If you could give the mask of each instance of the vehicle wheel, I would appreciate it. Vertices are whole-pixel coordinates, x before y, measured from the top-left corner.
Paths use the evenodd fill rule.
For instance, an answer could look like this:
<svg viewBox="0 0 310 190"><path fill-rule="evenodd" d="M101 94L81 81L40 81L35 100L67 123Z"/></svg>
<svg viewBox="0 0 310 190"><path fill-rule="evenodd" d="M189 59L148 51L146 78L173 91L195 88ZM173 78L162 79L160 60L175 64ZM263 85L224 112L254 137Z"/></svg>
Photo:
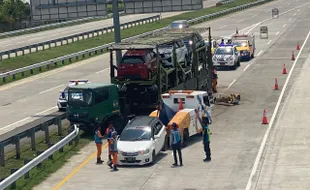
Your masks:
<svg viewBox="0 0 310 190"><path fill-rule="evenodd" d="M251 58L254 58L254 55L255 51L253 51L253 55L252 53Z"/></svg>
<svg viewBox="0 0 310 190"><path fill-rule="evenodd" d="M183 147L187 146L187 143L189 138L189 134L188 129L184 129L183 134Z"/></svg>
<svg viewBox="0 0 310 190"><path fill-rule="evenodd" d="M240 59L238 59L237 66L240 66Z"/></svg>
<svg viewBox="0 0 310 190"><path fill-rule="evenodd" d="M155 164L155 151L153 151L151 159L152 159L151 164Z"/></svg>
<svg viewBox="0 0 310 190"><path fill-rule="evenodd" d="M166 151L169 147L168 141L168 137L165 137L165 141L163 147L162 146L162 151Z"/></svg>
<svg viewBox="0 0 310 190"><path fill-rule="evenodd" d="M233 69L231 70L236 70L236 64L231 67Z"/></svg>

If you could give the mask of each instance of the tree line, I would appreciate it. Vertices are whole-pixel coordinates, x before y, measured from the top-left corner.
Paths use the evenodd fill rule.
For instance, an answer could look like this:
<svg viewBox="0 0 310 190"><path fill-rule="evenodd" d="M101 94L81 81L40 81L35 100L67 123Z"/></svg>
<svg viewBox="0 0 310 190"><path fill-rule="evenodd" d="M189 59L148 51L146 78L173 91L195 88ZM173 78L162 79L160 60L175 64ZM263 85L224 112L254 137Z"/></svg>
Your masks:
<svg viewBox="0 0 310 190"><path fill-rule="evenodd" d="M21 22L25 20L29 20L30 16L30 7L29 3L25 2L24 2L21 0L0 0L0 21L2 26L1 28L5 30L10 30L16 27L12 27L12 26L20 24Z"/></svg>

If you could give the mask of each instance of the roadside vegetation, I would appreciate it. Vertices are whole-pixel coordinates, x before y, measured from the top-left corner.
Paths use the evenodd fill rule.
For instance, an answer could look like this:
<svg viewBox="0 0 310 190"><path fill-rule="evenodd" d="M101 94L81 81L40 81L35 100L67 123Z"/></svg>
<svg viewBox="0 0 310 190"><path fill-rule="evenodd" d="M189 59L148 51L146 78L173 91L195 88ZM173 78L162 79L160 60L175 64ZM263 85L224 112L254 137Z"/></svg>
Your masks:
<svg viewBox="0 0 310 190"><path fill-rule="evenodd" d="M27 66L44 61L58 57L88 49L109 43L114 42L114 33L110 33L99 36L79 41L62 46L56 47L42 51L37 52L23 56L20 56L9 59L4 60L0 62L0 72L4 72ZM163 19L157 22L146 24L132 28L121 30L121 35L122 39L150 31L167 26L172 22L176 20L186 20L217 12L226 9L241 5L247 3L257 1L255 0L237 0L231 3L220 6L215 6L204 9L198 11L194 11L185 13L175 16L168 18ZM48 68L42 68L42 72L48 70L70 64L82 59L82 56L78 60L72 59L72 62L67 61L63 64L59 63L58 65L52 66L52 65ZM17 74L15 80L17 80L31 75L30 72L25 72L23 77L21 74ZM0 85L6 84L12 81L12 77L8 77L6 82L0 81ZM35 69L33 74L39 73L39 69ZM90 56L85 55L84 60ZM97 55L102 54L99 51Z"/></svg>
<svg viewBox="0 0 310 190"><path fill-rule="evenodd" d="M30 31L17 34L13 34L4 36L1 36L0 39L23 35L33 33L49 30L59 28L78 25L85 23L93 22L103 20L108 19L112 17L112 15L108 15L103 18L95 18L91 20L87 20L81 21L83 20L73 23L65 24L57 26L53 26L46 28L38 29ZM28 10L30 14L30 9L27 8L25 11L26 11L25 15L22 20L24 20L27 18L29 19L29 17ZM111 14L112 12L112 5L110 4L107 5L108 9L108 14ZM123 3L119 3L119 11L123 11L124 7L124 5ZM26 3L25 3L26 7L30 5ZM120 15L123 16L125 16L125 14ZM19 21L20 23L21 21L21 20ZM1 11L0 13L1 15ZM7 24L9 24L8 22ZM11 28L10 30L12 30Z"/></svg>
<svg viewBox="0 0 310 190"><path fill-rule="evenodd" d="M29 179L21 178L16 182L16 189L24 190L28 190L39 184L45 179L64 165L65 165L69 158L77 154L81 148L88 144L92 141L92 136L86 134L80 131L80 137L78 143L74 141L71 145L66 145L63 150L63 152L55 152L52 157L52 159L48 159L43 162L39 167L36 167L29 172ZM0 180L10 175L11 169L18 169L24 166L24 159L30 160L36 157L37 152L31 150L31 143L24 143L21 147L21 158L16 160L15 155L15 149L9 152L5 153L5 161L6 163L4 167L0 166ZM43 151L48 149L48 145L45 142L44 137L38 137L36 140L37 151ZM50 137L50 142L54 144L59 141L59 137L56 131L52 131ZM63 129L63 134L68 134L68 129L69 123Z"/></svg>

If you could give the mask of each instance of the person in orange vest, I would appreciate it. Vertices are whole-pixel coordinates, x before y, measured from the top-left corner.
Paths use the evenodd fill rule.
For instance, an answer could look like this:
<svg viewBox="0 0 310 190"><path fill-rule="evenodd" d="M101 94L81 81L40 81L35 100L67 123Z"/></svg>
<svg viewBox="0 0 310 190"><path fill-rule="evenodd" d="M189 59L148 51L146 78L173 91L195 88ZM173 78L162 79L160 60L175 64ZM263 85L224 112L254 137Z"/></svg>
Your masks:
<svg viewBox="0 0 310 190"><path fill-rule="evenodd" d="M112 137L112 132L116 130L115 129L111 120L108 124L108 128L106 129L107 141L109 144L109 139L113 138ZM108 157L110 163L112 160L110 150L110 146L108 146Z"/></svg>
<svg viewBox="0 0 310 190"><path fill-rule="evenodd" d="M217 93L217 87L216 89L217 85L217 81L218 77L217 72L215 68L213 68L212 73L212 88L214 93Z"/></svg>
<svg viewBox="0 0 310 190"><path fill-rule="evenodd" d="M113 171L118 171L117 165L118 155L117 140L117 133L118 132L114 131L112 133L112 138L109 139L110 143L109 141L110 150L112 157L112 162L111 164L110 162L110 166L112 169L112 165L113 163Z"/></svg>
<svg viewBox="0 0 310 190"><path fill-rule="evenodd" d="M101 132L101 127L102 126L98 125L96 131L95 129L94 140L96 145L97 151L97 160L96 164L101 164L105 161L101 160L102 148L102 143L103 135L102 137L100 130Z"/></svg>

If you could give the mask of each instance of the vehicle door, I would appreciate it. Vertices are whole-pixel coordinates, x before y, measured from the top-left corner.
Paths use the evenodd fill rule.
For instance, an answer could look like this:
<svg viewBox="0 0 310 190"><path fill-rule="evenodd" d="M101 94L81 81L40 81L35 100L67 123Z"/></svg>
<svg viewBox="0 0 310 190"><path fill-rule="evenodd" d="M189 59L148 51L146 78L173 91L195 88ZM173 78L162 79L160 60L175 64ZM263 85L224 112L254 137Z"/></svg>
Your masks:
<svg viewBox="0 0 310 190"><path fill-rule="evenodd" d="M158 121L156 121L153 126L154 130L154 134L155 146L155 153L158 154L158 151L159 153L162 147L164 142L163 133L163 125Z"/></svg>
<svg viewBox="0 0 310 190"><path fill-rule="evenodd" d="M239 57L239 52L236 47L233 48L234 54L234 58L235 62L238 61Z"/></svg>
<svg viewBox="0 0 310 190"><path fill-rule="evenodd" d="M153 70L155 66L154 63L155 59L154 61L154 54L153 56L151 51L148 51L146 54L145 59L145 63L148 69Z"/></svg>

